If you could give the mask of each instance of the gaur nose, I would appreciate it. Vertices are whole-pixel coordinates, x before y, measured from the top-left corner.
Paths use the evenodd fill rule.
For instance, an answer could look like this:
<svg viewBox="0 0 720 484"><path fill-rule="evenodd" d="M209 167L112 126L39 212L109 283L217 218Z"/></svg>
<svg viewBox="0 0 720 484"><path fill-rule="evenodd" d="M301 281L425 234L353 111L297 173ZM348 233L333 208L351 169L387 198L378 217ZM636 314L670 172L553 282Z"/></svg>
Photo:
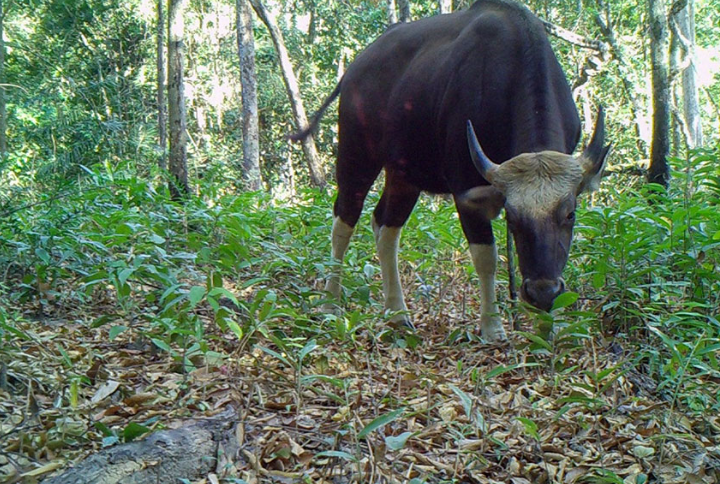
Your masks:
<svg viewBox="0 0 720 484"><path fill-rule="evenodd" d="M522 297L529 303L541 310L548 311L552 308L552 305L556 297L565 291L565 282L561 277L554 280L544 279L533 280L525 279L522 284L521 291Z"/></svg>

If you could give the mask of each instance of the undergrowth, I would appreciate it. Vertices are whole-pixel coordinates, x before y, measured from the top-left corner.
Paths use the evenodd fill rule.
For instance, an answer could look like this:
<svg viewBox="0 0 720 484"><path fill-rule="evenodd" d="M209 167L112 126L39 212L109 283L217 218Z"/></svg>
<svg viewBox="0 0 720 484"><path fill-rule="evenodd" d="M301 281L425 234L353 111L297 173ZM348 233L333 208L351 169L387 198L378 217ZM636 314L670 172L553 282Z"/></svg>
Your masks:
<svg viewBox="0 0 720 484"><path fill-rule="evenodd" d="M152 346L153 351L167 352L177 363L177 372L187 372L210 361L221 361L229 353L259 349L280 359L292 372L299 388L316 378L304 373L304 361L330 340L350 351L366 351L354 342L359 331L371 331L380 343L414 348L423 343L410 335L397 335L382 319L381 285L369 222L362 218L344 265L344 312L337 316L320 310L327 297L320 289L333 263L328 257L332 195L323 191L304 190L292 201L276 200L263 193L225 193L216 186L200 187L204 196L191 198L184 206L169 202L166 193L130 165L113 169L98 165L78 180L71 190L31 200L3 200L4 211L0 216L0 286L3 301L0 316L3 359L10 360L30 336L18 323L73 320L87 326L107 328L109 340L128 333ZM615 339L630 368L651 377L668 403L696 412L720 411L718 386L704 383L718 381L720 262L719 172L717 154L697 154L687 163L676 162L675 185L666 193L632 180L622 184L605 181L604 192L580 211L573 250L566 274L570 292L550 315L526 312L523 350L560 373L574 371L563 362L585 341ZM472 337L478 306L476 283L453 205L445 199L423 197L404 231L400 257L411 305L422 304L432 312L456 311L469 326L454 329L447 338ZM591 393L601 394L604 385L628 368L593 376ZM2 383L20 392L25 383L9 374ZM504 221L494 223L500 248L504 243ZM507 271L501 263L499 293L505 294ZM503 312L516 315L518 305L503 301ZM566 403L596 405L592 397ZM212 338L224 338L224 347L209 343Z"/></svg>

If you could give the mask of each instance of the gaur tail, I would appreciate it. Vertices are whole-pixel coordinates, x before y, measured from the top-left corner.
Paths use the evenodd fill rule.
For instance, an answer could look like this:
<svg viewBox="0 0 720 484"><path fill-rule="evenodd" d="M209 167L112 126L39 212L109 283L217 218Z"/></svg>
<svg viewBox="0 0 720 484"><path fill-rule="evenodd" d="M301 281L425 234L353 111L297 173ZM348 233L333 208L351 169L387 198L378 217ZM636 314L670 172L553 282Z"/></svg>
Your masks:
<svg viewBox="0 0 720 484"><path fill-rule="evenodd" d="M341 81L336 86L332 93L328 96L322 105L314 115L309 125L297 132L289 134L287 138L293 141L302 141L317 130L319 123L325 112L337 97L340 93Z"/></svg>

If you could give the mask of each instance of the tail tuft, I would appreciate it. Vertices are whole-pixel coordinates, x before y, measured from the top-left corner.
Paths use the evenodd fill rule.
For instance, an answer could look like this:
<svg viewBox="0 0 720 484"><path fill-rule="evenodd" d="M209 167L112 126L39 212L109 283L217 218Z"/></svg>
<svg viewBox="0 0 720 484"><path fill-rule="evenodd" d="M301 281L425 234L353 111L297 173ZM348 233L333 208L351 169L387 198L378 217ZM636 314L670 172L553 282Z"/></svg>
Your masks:
<svg viewBox="0 0 720 484"><path fill-rule="evenodd" d="M292 141L301 141L305 139L316 131L323 115L330 105L339 95L342 79L336 86L332 93L326 99L311 120L309 125L296 132L288 134L286 138Z"/></svg>

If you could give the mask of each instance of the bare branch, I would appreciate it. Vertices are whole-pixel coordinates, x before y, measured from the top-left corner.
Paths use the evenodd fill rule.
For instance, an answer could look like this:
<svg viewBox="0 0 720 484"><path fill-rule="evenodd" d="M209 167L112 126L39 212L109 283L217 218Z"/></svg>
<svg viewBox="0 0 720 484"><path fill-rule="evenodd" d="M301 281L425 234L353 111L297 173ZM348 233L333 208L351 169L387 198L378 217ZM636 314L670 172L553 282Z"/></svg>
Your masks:
<svg viewBox="0 0 720 484"><path fill-rule="evenodd" d="M597 51L604 55L608 50L608 46L605 42L598 40L585 38L580 35L573 32L550 22L542 20L547 33L575 45L580 47Z"/></svg>

